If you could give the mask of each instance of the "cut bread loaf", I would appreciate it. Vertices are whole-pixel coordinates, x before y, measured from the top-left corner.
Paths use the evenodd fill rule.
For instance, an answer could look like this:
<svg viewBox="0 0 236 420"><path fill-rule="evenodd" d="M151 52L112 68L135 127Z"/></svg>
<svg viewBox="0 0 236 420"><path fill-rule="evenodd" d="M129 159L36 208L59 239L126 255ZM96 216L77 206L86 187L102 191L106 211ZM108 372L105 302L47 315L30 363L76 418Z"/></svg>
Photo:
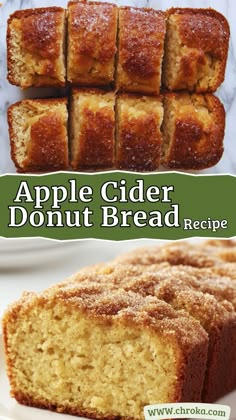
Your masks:
<svg viewBox="0 0 236 420"><path fill-rule="evenodd" d="M70 118L70 142L71 165L74 170L85 169L114 168L135 171L155 171L162 162L164 166L171 168L198 169L206 168L217 163L223 152L223 143L225 120L225 112L219 100L211 94L204 95L183 93L167 94L157 97L129 94L116 94L112 91L107 91L99 89L74 88L71 95ZM12 156L18 170L27 171L58 169L64 169L69 165L61 160L57 163L58 156L62 156L65 151L67 115L65 100L56 99L52 100L33 100L33 99L12 105L9 109L9 127L11 142ZM29 141L29 131L25 127L36 121L31 119L32 115L40 119L44 132L42 138L34 141L41 147L55 150L55 162L52 155L48 154L49 163L39 152L37 159L29 157L27 165L22 164ZM64 126L63 134L58 124L54 133L51 117L59 119ZM227 252L223 250L225 258L235 258ZM34 161L30 167L30 160ZM44 111L47 112L42 119ZM39 145L44 141L44 146Z"/></svg>
<svg viewBox="0 0 236 420"><path fill-rule="evenodd" d="M115 94L112 92L107 92L96 89L73 89L71 100L70 127L71 165L73 169L84 168L92 169L96 168L113 167L115 158Z"/></svg>
<svg viewBox="0 0 236 420"><path fill-rule="evenodd" d="M98 419L108 419L137 420L144 419L143 409L146 404L185 401L200 401L205 371L208 343L208 336L199 323L184 312L174 310L171 306L155 297L144 297L131 292L107 290L97 282L94 274L92 284L85 280L82 285L69 280L64 286L56 286L40 294L26 294L6 312L3 321L3 330L8 371L11 384L11 394L21 403L32 406L46 408L60 412Z"/></svg>
<svg viewBox="0 0 236 420"><path fill-rule="evenodd" d="M226 18L213 9L173 8L165 12L147 8L122 7L118 9L114 4L81 0L68 2L67 25L65 11L58 7L30 9L15 12L9 19L7 38L8 62L8 79L11 83L25 88L31 86L63 86L66 78L71 85L98 86L110 85L114 80L118 90L129 92L159 95L161 83L170 90L184 90L199 92L214 92L224 80L230 32ZM65 73L65 54L67 61L67 77ZM67 48L65 52L65 39L67 35Z"/></svg>
<svg viewBox="0 0 236 420"><path fill-rule="evenodd" d="M112 4L99 2L71 1L68 5L68 52L67 75L68 81L75 85L89 85L96 86L109 84L114 80L115 64L117 22L118 10L116 6Z"/></svg>
<svg viewBox="0 0 236 420"><path fill-rule="evenodd" d="M9 107L8 112L8 117L9 131L11 146L11 155L18 172L45 172L50 171L63 170L68 168L68 148L67 125L68 121L67 100L66 98L56 99L43 99L23 100Z"/></svg>
<svg viewBox="0 0 236 420"><path fill-rule="evenodd" d="M66 79L65 61L66 11L58 7L50 7L48 8L39 8L17 11L11 15L8 21L7 40L8 76L9 83L25 88L32 86L64 86Z"/></svg>
<svg viewBox="0 0 236 420"><path fill-rule="evenodd" d="M173 8L167 11L167 35L165 41L165 50L163 68L163 82L166 87L171 90L180 90L185 89L190 91L203 92L215 92L224 79L228 51L229 37L229 26L227 21L223 15L212 9Z"/></svg>
<svg viewBox="0 0 236 420"><path fill-rule="evenodd" d="M143 418L143 407L148 404L183 401L192 402L197 401L212 402L236 388L236 289L235 276L227 277L215 272L216 268L236 264L223 261L220 250L234 251L235 241L220 242L208 241L197 245L185 242L138 250L117 259L114 263L97 265L85 268L75 275L40 294L25 294L22 299L9 308L3 319L3 329L7 364L12 396L23 404L52 409L61 412L101 419L137 420Z"/></svg>
<svg viewBox="0 0 236 420"><path fill-rule="evenodd" d="M201 94L177 93L171 93L164 96L164 119L162 128L163 136L163 155L162 162L164 166L174 169L180 168L187 169L201 169L213 166L219 161L223 153L223 144L225 125L225 113L224 108L219 99L211 94L199 95Z"/></svg>
<svg viewBox="0 0 236 420"><path fill-rule="evenodd" d="M116 83L116 87L121 90L129 92L138 92L146 94L154 94L158 95L160 91L162 62L164 51L164 43L166 27L165 20L165 13L151 9L144 9L128 7L119 7L118 53Z"/></svg>
<svg viewBox="0 0 236 420"><path fill-rule="evenodd" d="M157 169L159 165L161 156L161 142L162 144L161 126L163 118L163 105L160 97L152 97L122 94L117 97L116 116L116 167L120 169L142 171L151 171Z"/></svg>
<svg viewBox="0 0 236 420"><path fill-rule="evenodd" d="M88 268L82 272L89 276L92 283L94 273L99 276L99 284L110 285L115 289L122 289L134 292L144 296L152 295L168 303L176 310L183 310L200 322L207 333L209 338L209 346L206 372L202 396L204 402L213 402L234 389L236 385L236 339L235 286L233 294L230 282L224 281L225 289L224 291L222 283L217 280L208 281L208 271L197 275L194 268L181 266L173 267L167 264L151 265L129 265L112 263L110 264L102 264ZM79 273L70 280L80 284L84 277Z"/></svg>

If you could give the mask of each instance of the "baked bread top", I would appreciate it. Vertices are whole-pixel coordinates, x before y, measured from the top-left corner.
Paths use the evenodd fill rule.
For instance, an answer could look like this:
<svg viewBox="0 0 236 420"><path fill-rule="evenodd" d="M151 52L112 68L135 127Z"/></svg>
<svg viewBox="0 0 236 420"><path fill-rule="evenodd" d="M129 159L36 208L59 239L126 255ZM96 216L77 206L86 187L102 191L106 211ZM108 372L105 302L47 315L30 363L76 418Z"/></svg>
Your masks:
<svg viewBox="0 0 236 420"><path fill-rule="evenodd" d="M72 91L71 110L71 117L70 121L71 129L71 164L74 169L81 167L87 168L112 167L115 159L115 96L114 92L108 92L98 89L78 89L74 88Z"/></svg>
<svg viewBox="0 0 236 420"><path fill-rule="evenodd" d="M212 92L216 90L223 81L224 77L227 58L229 38L230 32L228 23L224 16L212 9L180 8L172 8L166 12L167 16L167 37L165 47L165 51L163 81L166 87L171 90L186 89L190 91L203 92Z"/></svg>
<svg viewBox="0 0 236 420"><path fill-rule="evenodd" d="M159 165L161 154L161 144L162 140L160 127L163 119L163 112L162 97L137 96L135 95L120 94L117 99L117 104L116 108L117 112L116 118L117 130L116 155L116 164L118 168L122 169L147 171L148 170L155 170Z"/></svg>
<svg viewBox="0 0 236 420"><path fill-rule="evenodd" d="M8 21L7 38L8 76L9 83L25 88L32 86L64 86L66 73L65 68L65 15L66 11L58 7L50 7L48 8L39 8L17 11L11 15Z"/></svg>
<svg viewBox="0 0 236 420"><path fill-rule="evenodd" d="M216 262L215 257L204 252L202 250L195 246L183 241L184 242L173 243L162 246L145 247L119 256L115 260L120 263L143 265L149 265L158 264L161 262L166 262L172 265L187 265L200 268L213 266Z"/></svg>
<svg viewBox="0 0 236 420"><path fill-rule="evenodd" d="M44 307L53 308L54 304L62 302L62 304L67 305L72 308L86 312L89 316L98 320L103 319L108 321L116 320L125 325L134 324L140 328L144 327L152 331L159 332L165 337L181 347L186 357L190 350L195 348L196 345L207 341L207 335L198 322L191 318L184 312L176 311L168 304L151 296L144 297L132 292L119 291L110 289L105 290L104 285L99 284L99 275L96 279L93 275L93 282L91 283L89 276L83 275L87 277L81 278L79 282L69 281L54 286L39 294L33 293L24 293L21 299L10 306L3 320L3 326L6 326L9 320L17 320L32 309L36 307Z"/></svg>
<svg viewBox="0 0 236 420"><path fill-rule="evenodd" d="M117 22L118 11L116 6L112 4L99 2L70 1L68 5L68 58L67 75L68 81L75 85L79 84L99 86L108 84L114 80L116 44Z"/></svg>
<svg viewBox="0 0 236 420"><path fill-rule="evenodd" d="M213 305L216 311L216 300L219 302L222 307L219 311L223 311L232 312L236 309L236 283L232 281L229 277L217 275L212 268L196 268L191 266L179 264L173 266L166 262L155 264L144 265L134 264L135 265L127 264L125 260L112 263L104 264L98 264L90 267L86 267L77 274L71 277L70 281L79 282L83 281L81 274L86 274L92 282L94 274L99 277L100 284L112 284L113 288L129 290L142 295L155 295L162 300L166 294L167 303L172 296L178 296L187 290L192 301L191 306L195 302L197 304L201 302L202 308L199 307L198 314L201 318L205 318L206 306ZM186 305L185 309L187 310L190 300L183 297L182 303L186 300ZM136 255L143 252L143 248L135 251ZM219 312L219 318L223 317L222 312ZM213 322L217 318L213 317ZM153 252L156 252L154 246ZM209 302L204 304L205 300ZM161 249L156 251L158 253ZM215 299L214 303L213 295Z"/></svg>
<svg viewBox="0 0 236 420"><path fill-rule="evenodd" d="M18 172L31 172L51 171L67 169L68 165L68 149L67 126L68 117L67 106L67 98L59 98L57 99L29 99L21 101L9 107L8 112L8 119L12 158L17 168Z"/></svg>
<svg viewBox="0 0 236 420"><path fill-rule="evenodd" d="M119 25L118 48L117 76L116 83L117 88L125 91L145 93L159 94L161 82L161 74L162 60L164 52L164 41L166 28L165 21L165 16L164 12L158 11L151 9L127 7L119 7Z"/></svg>
<svg viewBox="0 0 236 420"><path fill-rule="evenodd" d="M223 106L219 99L213 95L209 94L204 95L184 93L170 93L165 95L165 115L163 129L164 152L162 162L164 166L171 168L198 169L206 168L215 165L220 159L223 153L223 144L225 125L225 111Z"/></svg>

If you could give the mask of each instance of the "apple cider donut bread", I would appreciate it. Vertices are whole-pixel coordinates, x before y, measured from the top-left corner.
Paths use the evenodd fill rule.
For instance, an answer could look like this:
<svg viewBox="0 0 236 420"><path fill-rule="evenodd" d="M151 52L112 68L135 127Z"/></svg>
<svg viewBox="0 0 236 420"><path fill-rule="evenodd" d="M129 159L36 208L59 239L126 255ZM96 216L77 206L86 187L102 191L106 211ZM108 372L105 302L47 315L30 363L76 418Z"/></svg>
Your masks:
<svg viewBox="0 0 236 420"><path fill-rule="evenodd" d="M116 77L116 85L118 89L129 92L134 92L148 94L160 94L162 60L164 52L164 43L166 27L165 18L165 13L151 9L127 7L119 7L119 14L118 51L118 57Z"/></svg>
<svg viewBox="0 0 236 420"><path fill-rule="evenodd" d="M73 169L84 168L92 169L97 168L111 167L114 165L115 153L115 96L114 92L108 92L97 89L78 89L74 88L72 92L70 116L70 129L71 165Z"/></svg>
<svg viewBox="0 0 236 420"><path fill-rule="evenodd" d="M163 137L163 156L162 161L163 165L169 168L176 169L180 168L185 169L194 169L198 170L215 165L220 159L223 153L223 145L225 125L225 113L224 108L219 99L211 94L207 94L203 95L199 94L179 93L167 93L164 97L164 117L162 129Z"/></svg>
<svg viewBox="0 0 236 420"><path fill-rule="evenodd" d="M45 172L50 171L63 170L68 168L68 146L67 125L68 121L67 98L56 99L27 99L19 102L9 107L8 112L8 117L9 131L11 146L11 155L18 172Z"/></svg>
<svg viewBox="0 0 236 420"><path fill-rule="evenodd" d="M58 7L51 7L47 8L39 8L17 11L11 15L8 21L7 40L8 77L9 83L25 88L32 86L55 86L59 87L65 85L66 72L65 65L65 42L66 34L65 15L66 11Z"/></svg>
<svg viewBox="0 0 236 420"><path fill-rule="evenodd" d="M163 264L146 266L109 263L111 264L101 264L96 267L87 268L86 274L90 276L90 281L92 281L94 272L99 276L99 283L107 286L134 292L146 296L151 295L170 304L175 310L184 310L192 317L198 320L207 333L209 338L209 345L207 366L202 397L203 402L213 402L227 393L232 391L236 386L236 315L233 305L229 302L222 301L204 290L202 291L201 286L204 274L201 279L197 279L190 273L195 270L189 266L184 275L184 267L174 267ZM83 281L83 276L79 273L73 277L74 282L79 283ZM208 281L208 287L211 291L211 286ZM207 275L205 280L207 284Z"/></svg>
<svg viewBox="0 0 236 420"><path fill-rule="evenodd" d="M75 85L88 85L97 86L110 84L114 79L115 63L116 43L118 8L112 4L99 2L71 1L68 5L68 40L67 75L68 81Z"/></svg>
<svg viewBox="0 0 236 420"><path fill-rule="evenodd" d="M212 9L202 9L186 8L180 9L171 8L167 13L167 31L165 43L165 49L163 71L163 82L166 87L171 90L180 90L185 89L189 91L204 92L214 92L224 80L228 50L229 36L230 32L228 23L224 16Z"/></svg>
<svg viewBox="0 0 236 420"><path fill-rule="evenodd" d="M163 106L161 97L155 97L120 94L117 99L116 114L116 168L121 169L139 171L151 171L157 169L159 165L161 156L161 148L162 138L160 129L163 118Z"/></svg>
<svg viewBox="0 0 236 420"><path fill-rule="evenodd" d="M11 395L23 404L96 419L144 420L143 406L154 403L195 402L200 402L205 372L208 347L208 336L199 323L184 312L174 310L170 305L151 296L144 297L131 292L109 290L98 283L77 284L68 282L64 287L59 288L55 286L40 294L27 293L23 295L22 299L9 308L3 319L3 330L7 364L11 387Z"/></svg>

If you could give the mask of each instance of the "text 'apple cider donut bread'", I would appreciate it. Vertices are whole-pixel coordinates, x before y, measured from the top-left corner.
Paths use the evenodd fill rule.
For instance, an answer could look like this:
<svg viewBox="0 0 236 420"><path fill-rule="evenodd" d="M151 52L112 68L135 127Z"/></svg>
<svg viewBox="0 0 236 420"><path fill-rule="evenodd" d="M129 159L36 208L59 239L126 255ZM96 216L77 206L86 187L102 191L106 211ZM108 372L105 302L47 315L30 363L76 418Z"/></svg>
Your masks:
<svg viewBox="0 0 236 420"><path fill-rule="evenodd" d="M67 98L58 98L56 99L27 99L19 102L9 107L8 112L8 117L9 131L11 146L11 155L18 172L46 172L50 171L63 170L68 168L68 142L67 127L68 121Z"/></svg>
<svg viewBox="0 0 236 420"><path fill-rule="evenodd" d="M162 127L163 143L163 149L162 164L169 168L176 169L180 168L185 169L194 169L198 170L210 167L216 164L222 156L224 150L223 145L225 125L225 111L223 106L219 99L211 94L193 94L183 93L168 93L164 95L164 118Z"/></svg>
<svg viewBox="0 0 236 420"><path fill-rule="evenodd" d="M110 84L114 79L115 65L116 43L117 28L118 8L113 4L109 3L78 1L71 1L68 5L68 40L67 75L67 79L73 85L84 85L97 86Z"/></svg>
<svg viewBox="0 0 236 420"><path fill-rule="evenodd" d="M51 288L40 294L26 294L8 310L3 319L3 331L9 378L11 383L11 394L22 404L49 409L60 412L97 419L144 420L143 409L146 404L186 401L191 402L200 402L205 371L208 346L208 336L199 323L184 312L174 310L170 305L151 296L146 297L130 292L109 290L98 283L77 284L69 282L62 287Z"/></svg>
<svg viewBox="0 0 236 420"><path fill-rule="evenodd" d="M8 79L11 84L25 88L33 86L37 87L46 86L53 86L57 87L64 86L66 79L65 56L66 22L66 11L58 7L51 7L47 8L39 8L17 11L11 15L8 21L7 40Z"/></svg>
<svg viewBox="0 0 236 420"><path fill-rule="evenodd" d="M70 112L70 138L71 160L71 165L73 169L84 168L84 169L109 168L113 167L115 158L115 94L111 91L107 92L99 89L84 89L74 88L72 92Z"/></svg>
<svg viewBox="0 0 236 420"><path fill-rule="evenodd" d="M189 91L204 92L214 92L224 80L228 49L230 31L228 23L225 17L213 9L173 8L167 12L167 30L165 42L165 49L163 67L163 83L170 91L185 89Z"/></svg>
<svg viewBox="0 0 236 420"><path fill-rule="evenodd" d="M119 14L118 49L118 54L116 76L116 87L123 91L158 95L160 91L162 62L164 51L164 43L166 27L164 12L151 9L127 7L119 7Z"/></svg>
<svg viewBox="0 0 236 420"><path fill-rule="evenodd" d="M151 171L157 169L159 165L161 157L161 145L162 143L161 126L163 118L163 106L161 97L155 97L127 94L121 94L117 96L116 113L116 168L137 171Z"/></svg>

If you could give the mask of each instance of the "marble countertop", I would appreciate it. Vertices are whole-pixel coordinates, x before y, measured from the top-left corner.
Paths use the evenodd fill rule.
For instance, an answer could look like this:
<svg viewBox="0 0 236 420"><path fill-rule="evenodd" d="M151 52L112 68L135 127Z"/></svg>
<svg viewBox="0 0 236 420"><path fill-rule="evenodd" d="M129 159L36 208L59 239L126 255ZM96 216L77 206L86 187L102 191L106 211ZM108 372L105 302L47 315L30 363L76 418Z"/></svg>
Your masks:
<svg viewBox="0 0 236 420"><path fill-rule="evenodd" d="M235 122L236 114L236 27L235 22L236 8L236 4L235 0L112 0L118 5L128 5L138 7L151 7L157 9L165 10L170 7L212 7L225 15L229 22L231 29L231 35L229 53L225 81L217 92L224 105L227 114L225 140L225 152L220 162L212 168L202 171L196 172L199 174L218 174L223 173L236 174L236 126ZM0 174L11 173L15 173L15 168L10 156L10 149L6 114L8 106L16 101L26 97L40 97L53 95L54 91L49 89L28 89L23 92L18 88L9 84L6 78L6 27L8 16L16 10L36 7L51 6L55 5L65 7L68 1L64 0L39 0L5 0L0 10L0 146Z"/></svg>

